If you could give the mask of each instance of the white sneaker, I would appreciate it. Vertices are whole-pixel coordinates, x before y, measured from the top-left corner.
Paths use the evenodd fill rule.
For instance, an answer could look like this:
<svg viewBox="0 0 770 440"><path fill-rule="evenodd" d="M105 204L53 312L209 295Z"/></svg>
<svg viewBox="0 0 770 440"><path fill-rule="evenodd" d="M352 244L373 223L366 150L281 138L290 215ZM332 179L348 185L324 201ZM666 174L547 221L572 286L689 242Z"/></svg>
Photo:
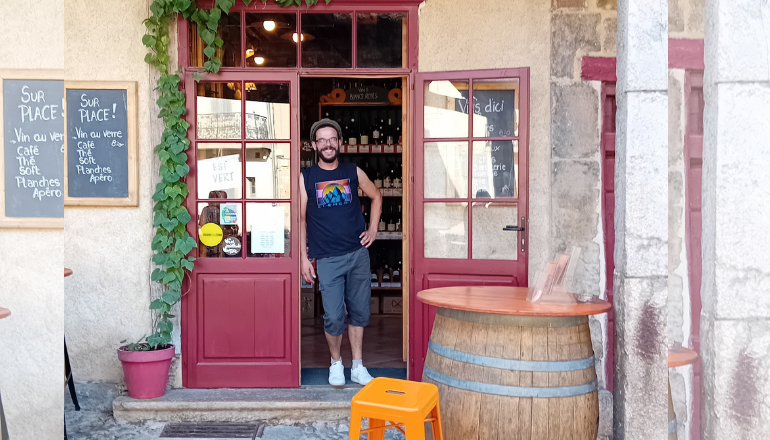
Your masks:
<svg viewBox="0 0 770 440"><path fill-rule="evenodd" d="M341 360L332 364L329 369L329 384L333 386L344 386L346 382L344 374L344 368Z"/></svg>
<svg viewBox="0 0 770 440"><path fill-rule="evenodd" d="M351 381L363 385L367 385L373 378L369 373L367 369L362 365L351 370Z"/></svg>

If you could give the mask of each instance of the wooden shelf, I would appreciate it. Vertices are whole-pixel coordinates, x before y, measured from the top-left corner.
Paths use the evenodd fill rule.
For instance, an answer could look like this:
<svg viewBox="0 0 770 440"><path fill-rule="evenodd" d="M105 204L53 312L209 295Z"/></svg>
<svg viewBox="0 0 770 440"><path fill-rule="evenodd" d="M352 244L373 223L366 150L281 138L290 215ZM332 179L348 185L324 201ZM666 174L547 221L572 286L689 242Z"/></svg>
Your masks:
<svg viewBox="0 0 770 440"><path fill-rule="evenodd" d="M389 154L396 154L401 155L403 151L403 147L401 144L383 145L379 145L383 150L376 152L372 152L372 144L364 144L365 149L367 147L369 148L365 151L359 151L362 145L358 145L356 151L348 151L349 144L345 144L340 147L340 154L360 154L365 155L370 154L374 155ZM386 151L385 147L389 147L393 145L393 151ZM400 152L398 147L402 147Z"/></svg>
<svg viewBox="0 0 770 440"><path fill-rule="evenodd" d="M399 241L403 240L403 233L399 232L400 235L396 236L395 235L391 236L383 235L386 234L395 234L398 232L378 232L376 238L376 240L390 240Z"/></svg>

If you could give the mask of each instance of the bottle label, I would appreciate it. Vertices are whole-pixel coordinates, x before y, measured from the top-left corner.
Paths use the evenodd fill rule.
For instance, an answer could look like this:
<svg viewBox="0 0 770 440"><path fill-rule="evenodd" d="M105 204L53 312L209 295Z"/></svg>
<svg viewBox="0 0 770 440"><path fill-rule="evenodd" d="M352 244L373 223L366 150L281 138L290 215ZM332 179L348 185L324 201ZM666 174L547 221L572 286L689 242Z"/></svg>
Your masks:
<svg viewBox="0 0 770 440"><path fill-rule="evenodd" d="M394 153L394 147L391 143L391 145L385 145L384 151L386 152L384 153Z"/></svg>
<svg viewBox="0 0 770 440"><path fill-rule="evenodd" d="M369 139L367 135L362 135L361 138L361 144L367 144L369 143Z"/></svg>
<svg viewBox="0 0 770 440"><path fill-rule="evenodd" d="M396 149L396 153L402 153L402 144L397 144Z"/></svg>
<svg viewBox="0 0 770 440"><path fill-rule="evenodd" d="M367 144L361 144L363 145L359 145L358 152L361 153L370 153L370 146Z"/></svg>
<svg viewBox="0 0 770 440"><path fill-rule="evenodd" d="M395 232L396 228L394 223L389 223L387 226L387 230L390 232Z"/></svg>
<svg viewBox="0 0 770 440"><path fill-rule="evenodd" d="M377 130L376 129L373 133L373 138L375 139L379 139L380 135L380 132Z"/></svg>
<svg viewBox="0 0 770 440"><path fill-rule="evenodd" d="M358 146L354 144L349 144L347 150L348 153L358 153Z"/></svg>
<svg viewBox="0 0 770 440"><path fill-rule="evenodd" d="M382 188L383 184L382 180L379 179L375 179L374 183L376 188Z"/></svg>
<svg viewBox="0 0 770 440"><path fill-rule="evenodd" d="M371 152L374 153L382 153L382 145L376 144L371 146Z"/></svg>

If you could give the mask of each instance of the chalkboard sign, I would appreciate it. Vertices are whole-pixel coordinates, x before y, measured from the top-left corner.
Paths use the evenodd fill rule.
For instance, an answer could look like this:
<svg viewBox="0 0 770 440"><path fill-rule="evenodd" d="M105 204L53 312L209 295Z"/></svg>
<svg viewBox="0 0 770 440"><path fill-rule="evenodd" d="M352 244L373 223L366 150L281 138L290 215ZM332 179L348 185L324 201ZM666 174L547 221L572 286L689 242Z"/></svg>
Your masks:
<svg viewBox="0 0 770 440"><path fill-rule="evenodd" d="M135 83L104 83L66 82L67 140L67 197L65 201L66 205L93 205L136 206L136 131Z"/></svg>
<svg viewBox="0 0 770 440"><path fill-rule="evenodd" d="M355 87L345 91L346 97L345 102L383 103L389 103L389 95L390 91L384 88L375 86L362 86L360 87Z"/></svg>
<svg viewBox="0 0 770 440"><path fill-rule="evenodd" d="M516 197L516 178L514 164L514 144L512 140L493 140L495 141L474 142L473 167L473 173L472 180L474 197ZM473 113L483 118L474 118L474 137L509 138L516 136L517 122L516 89L486 90L474 90L473 97ZM467 114L469 110L467 89L460 91L463 98L455 101L455 110Z"/></svg>
<svg viewBox="0 0 770 440"><path fill-rule="evenodd" d="M37 79L46 77L40 72L32 72L29 79L6 71L0 74L2 85L2 143L4 150L1 167L3 174L1 191L4 195L0 212L0 226L11 227L62 227L64 208L64 84L63 80Z"/></svg>

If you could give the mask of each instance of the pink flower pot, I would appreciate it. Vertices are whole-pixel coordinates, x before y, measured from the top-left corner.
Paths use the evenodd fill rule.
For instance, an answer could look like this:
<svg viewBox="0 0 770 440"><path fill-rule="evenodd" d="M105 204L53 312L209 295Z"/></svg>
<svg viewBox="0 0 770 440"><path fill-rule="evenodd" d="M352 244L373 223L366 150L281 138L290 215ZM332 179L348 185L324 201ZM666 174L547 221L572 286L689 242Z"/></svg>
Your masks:
<svg viewBox="0 0 770 440"><path fill-rule="evenodd" d="M153 351L127 351L124 346L118 349L118 357L122 364L129 397L136 399L151 399L163 396L168 382L171 361L175 354L174 346L165 349Z"/></svg>

